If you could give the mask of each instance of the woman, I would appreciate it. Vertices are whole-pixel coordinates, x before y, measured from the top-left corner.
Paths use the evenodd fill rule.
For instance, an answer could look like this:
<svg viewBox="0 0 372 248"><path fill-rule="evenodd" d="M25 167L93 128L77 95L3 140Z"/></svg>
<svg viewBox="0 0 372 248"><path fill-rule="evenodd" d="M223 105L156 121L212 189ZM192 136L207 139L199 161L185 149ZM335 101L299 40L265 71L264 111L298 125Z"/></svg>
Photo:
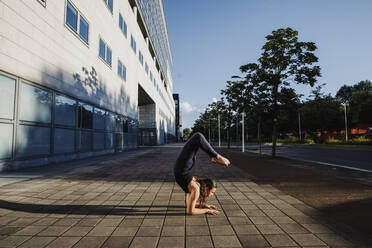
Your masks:
<svg viewBox="0 0 372 248"><path fill-rule="evenodd" d="M229 160L220 155L214 150L201 133L197 132L186 142L178 158L174 167L174 173L176 181L186 194L187 192L186 200L187 214L195 215L198 214L210 214L215 215L219 214L215 206L206 204L206 199L214 194L216 190L216 181L209 179L200 179L191 175L191 171L195 163L197 150L200 148L210 156L212 162L227 166L231 163ZM196 204L198 200L200 204Z"/></svg>

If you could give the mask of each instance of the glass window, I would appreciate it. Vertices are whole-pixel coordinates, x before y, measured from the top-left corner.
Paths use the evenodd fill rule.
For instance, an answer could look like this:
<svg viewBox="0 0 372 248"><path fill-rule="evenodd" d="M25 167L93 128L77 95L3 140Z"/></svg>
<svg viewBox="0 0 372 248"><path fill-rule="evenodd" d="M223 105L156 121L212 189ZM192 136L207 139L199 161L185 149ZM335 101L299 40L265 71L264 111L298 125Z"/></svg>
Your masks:
<svg viewBox="0 0 372 248"><path fill-rule="evenodd" d="M17 157L21 157L39 155L45 155L50 153L50 128L46 127L42 127L23 125L18 126L17 141L17 149L16 153Z"/></svg>
<svg viewBox="0 0 372 248"><path fill-rule="evenodd" d="M66 19L66 24L76 32L77 32L77 21L78 15L77 10L73 7L69 1L67 1Z"/></svg>
<svg viewBox="0 0 372 248"><path fill-rule="evenodd" d="M110 131L114 131L115 127L115 117L113 113L109 113L109 111L106 115L106 130Z"/></svg>
<svg viewBox="0 0 372 248"><path fill-rule="evenodd" d="M131 36L131 46L134 52L136 53L136 43L132 35Z"/></svg>
<svg viewBox="0 0 372 248"><path fill-rule="evenodd" d="M94 150L102 150L104 149L105 141L104 137L104 133L94 133Z"/></svg>
<svg viewBox="0 0 372 248"><path fill-rule="evenodd" d="M128 118L124 117L123 122L123 131L124 133L128 133Z"/></svg>
<svg viewBox="0 0 372 248"><path fill-rule="evenodd" d="M122 132L123 122L121 116L117 115L116 116L116 120L115 131L118 132Z"/></svg>
<svg viewBox="0 0 372 248"><path fill-rule="evenodd" d="M42 6L46 7L46 0L38 0L38 1Z"/></svg>
<svg viewBox="0 0 372 248"><path fill-rule="evenodd" d="M94 111L94 119L93 117L94 124L93 122L94 129L99 129L103 130L104 129L105 119L105 111L98 108L95 108Z"/></svg>
<svg viewBox="0 0 372 248"><path fill-rule="evenodd" d="M115 149L117 150L121 150L123 147L123 134L121 133L116 133L114 134L115 138Z"/></svg>
<svg viewBox="0 0 372 248"><path fill-rule="evenodd" d="M128 131L129 133L133 133L134 131L136 122L133 120L129 118L128 119Z"/></svg>
<svg viewBox="0 0 372 248"><path fill-rule="evenodd" d="M106 133L105 136L105 145L106 149L112 149L113 147L113 133Z"/></svg>
<svg viewBox="0 0 372 248"><path fill-rule="evenodd" d="M123 18L121 14L119 12L119 26L122 31L123 29Z"/></svg>
<svg viewBox="0 0 372 248"><path fill-rule="evenodd" d="M92 132L90 131L81 131L79 132L80 134L80 151L90 151L92 146Z"/></svg>
<svg viewBox="0 0 372 248"><path fill-rule="evenodd" d="M60 95L57 94L55 98L55 124L59 125L74 126L76 125L76 101L67 97Z"/></svg>
<svg viewBox="0 0 372 248"><path fill-rule="evenodd" d="M64 129L56 128L54 134L54 153L71 153L75 151L75 131L70 129Z"/></svg>
<svg viewBox="0 0 372 248"><path fill-rule="evenodd" d="M150 81L152 81L153 77L151 70L150 73Z"/></svg>
<svg viewBox="0 0 372 248"><path fill-rule="evenodd" d="M93 107L89 105L80 103L79 106L79 110L78 115L79 113L79 117L78 122L79 120L78 127L81 128L92 129L93 127Z"/></svg>
<svg viewBox="0 0 372 248"><path fill-rule="evenodd" d="M103 59L111 66L112 58L112 51L105 42L101 39L100 38L99 49L99 56Z"/></svg>
<svg viewBox="0 0 372 248"><path fill-rule="evenodd" d="M143 65L143 56L140 50L139 53L139 60L142 65Z"/></svg>
<svg viewBox="0 0 372 248"><path fill-rule="evenodd" d="M0 75L0 118L12 119L14 118L14 114L15 84L16 80L2 75Z"/></svg>
<svg viewBox="0 0 372 248"><path fill-rule="evenodd" d="M121 30L125 37L127 37L127 25L123 18L121 14L119 12L119 26Z"/></svg>
<svg viewBox="0 0 372 248"><path fill-rule="evenodd" d="M13 124L8 124L0 123L0 159L2 159L11 158L12 154L12 146L13 128Z"/></svg>
<svg viewBox="0 0 372 248"><path fill-rule="evenodd" d="M111 49L107 46L107 56L106 61L111 67L111 57L112 53Z"/></svg>
<svg viewBox="0 0 372 248"><path fill-rule="evenodd" d="M99 44L99 56L103 59L105 60L105 56L106 46L102 39L100 39Z"/></svg>
<svg viewBox="0 0 372 248"><path fill-rule="evenodd" d="M113 0L108 0L107 3L109 8L112 13L113 11Z"/></svg>
<svg viewBox="0 0 372 248"><path fill-rule="evenodd" d="M79 33L81 38L87 43L88 43L88 35L89 25L86 21L81 15L80 17L80 25L79 30L80 28Z"/></svg>
<svg viewBox="0 0 372 248"><path fill-rule="evenodd" d="M148 64L145 62L145 68L146 74L148 74L149 70Z"/></svg>
<svg viewBox="0 0 372 248"><path fill-rule="evenodd" d="M118 64L118 72L117 72L120 77L122 77L122 65L119 59Z"/></svg>
<svg viewBox="0 0 372 248"><path fill-rule="evenodd" d="M47 123L51 123L51 113L52 93L48 91L30 85L22 82L20 88L21 92L20 93L20 120L31 121L36 122Z"/></svg>
<svg viewBox="0 0 372 248"><path fill-rule="evenodd" d="M80 103L79 110L79 127L81 128L85 128L92 129L93 127L93 107L87 104L84 104Z"/></svg>
<svg viewBox="0 0 372 248"><path fill-rule="evenodd" d="M122 78L126 81L126 68L123 64Z"/></svg>
<svg viewBox="0 0 372 248"><path fill-rule="evenodd" d="M127 25L125 21L123 21L123 32L125 36L126 38L127 36Z"/></svg>

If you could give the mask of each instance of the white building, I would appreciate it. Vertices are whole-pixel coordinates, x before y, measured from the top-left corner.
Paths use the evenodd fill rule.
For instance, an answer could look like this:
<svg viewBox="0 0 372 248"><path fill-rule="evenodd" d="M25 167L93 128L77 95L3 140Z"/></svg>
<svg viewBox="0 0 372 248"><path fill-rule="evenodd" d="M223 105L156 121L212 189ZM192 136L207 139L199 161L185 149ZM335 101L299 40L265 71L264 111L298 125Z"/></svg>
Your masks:
<svg viewBox="0 0 372 248"><path fill-rule="evenodd" d="M0 0L0 163L3 168L10 169L73 159L125 150L140 145L162 144L175 138L175 107L172 95L172 61L163 9L161 0L9 0Z"/></svg>

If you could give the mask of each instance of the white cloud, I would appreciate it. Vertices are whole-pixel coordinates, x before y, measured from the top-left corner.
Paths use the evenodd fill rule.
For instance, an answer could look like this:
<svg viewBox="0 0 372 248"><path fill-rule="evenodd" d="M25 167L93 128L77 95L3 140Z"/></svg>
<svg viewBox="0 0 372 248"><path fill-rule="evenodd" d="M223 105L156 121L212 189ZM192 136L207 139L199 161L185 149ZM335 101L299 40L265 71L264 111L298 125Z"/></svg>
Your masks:
<svg viewBox="0 0 372 248"><path fill-rule="evenodd" d="M216 98L212 98L212 103L217 102L217 99Z"/></svg>
<svg viewBox="0 0 372 248"><path fill-rule="evenodd" d="M196 108L195 108L189 103L185 101L186 102L181 102L181 110L186 112L188 113L192 112L196 110Z"/></svg>

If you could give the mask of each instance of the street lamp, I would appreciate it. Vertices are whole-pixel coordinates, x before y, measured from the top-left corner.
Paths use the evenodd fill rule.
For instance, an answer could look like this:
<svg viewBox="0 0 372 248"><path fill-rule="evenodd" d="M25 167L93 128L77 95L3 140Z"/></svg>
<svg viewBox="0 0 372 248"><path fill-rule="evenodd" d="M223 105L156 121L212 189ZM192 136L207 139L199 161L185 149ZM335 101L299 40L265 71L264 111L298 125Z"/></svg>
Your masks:
<svg viewBox="0 0 372 248"><path fill-rule="evenodd" d="M220 115L218 112L218 135L219 143L219 147L221 147L220 132Z"/></svg>
<svg viewBox="0 0 372 248"><path fill-rule="evenodd" d="M298 110L298 117L299 131L299 136L300 142L302 140L301 129L301 120L300 113Z"/></svg>
<svg viewBox="0 0 372 248"><path fill-rule="evenodd" d="M244 120L245 114L246 113L242 112L242 152L244 152Z"/></svg>
<svg viewBox="0 0 372 248"><path fill-rule="evenodd" d="M210 123L210 116L209 118L209 143L211 143L211 135L210 130L211 126Z"/></svg>
<svg viewBox="0 0 372 248"><path fill-rule="evenodd" d="M346 103L344 103L344 108L345 122L345 135L346 143L348 140L348 136L347 121L347 114L346 107Z"/></svg>

